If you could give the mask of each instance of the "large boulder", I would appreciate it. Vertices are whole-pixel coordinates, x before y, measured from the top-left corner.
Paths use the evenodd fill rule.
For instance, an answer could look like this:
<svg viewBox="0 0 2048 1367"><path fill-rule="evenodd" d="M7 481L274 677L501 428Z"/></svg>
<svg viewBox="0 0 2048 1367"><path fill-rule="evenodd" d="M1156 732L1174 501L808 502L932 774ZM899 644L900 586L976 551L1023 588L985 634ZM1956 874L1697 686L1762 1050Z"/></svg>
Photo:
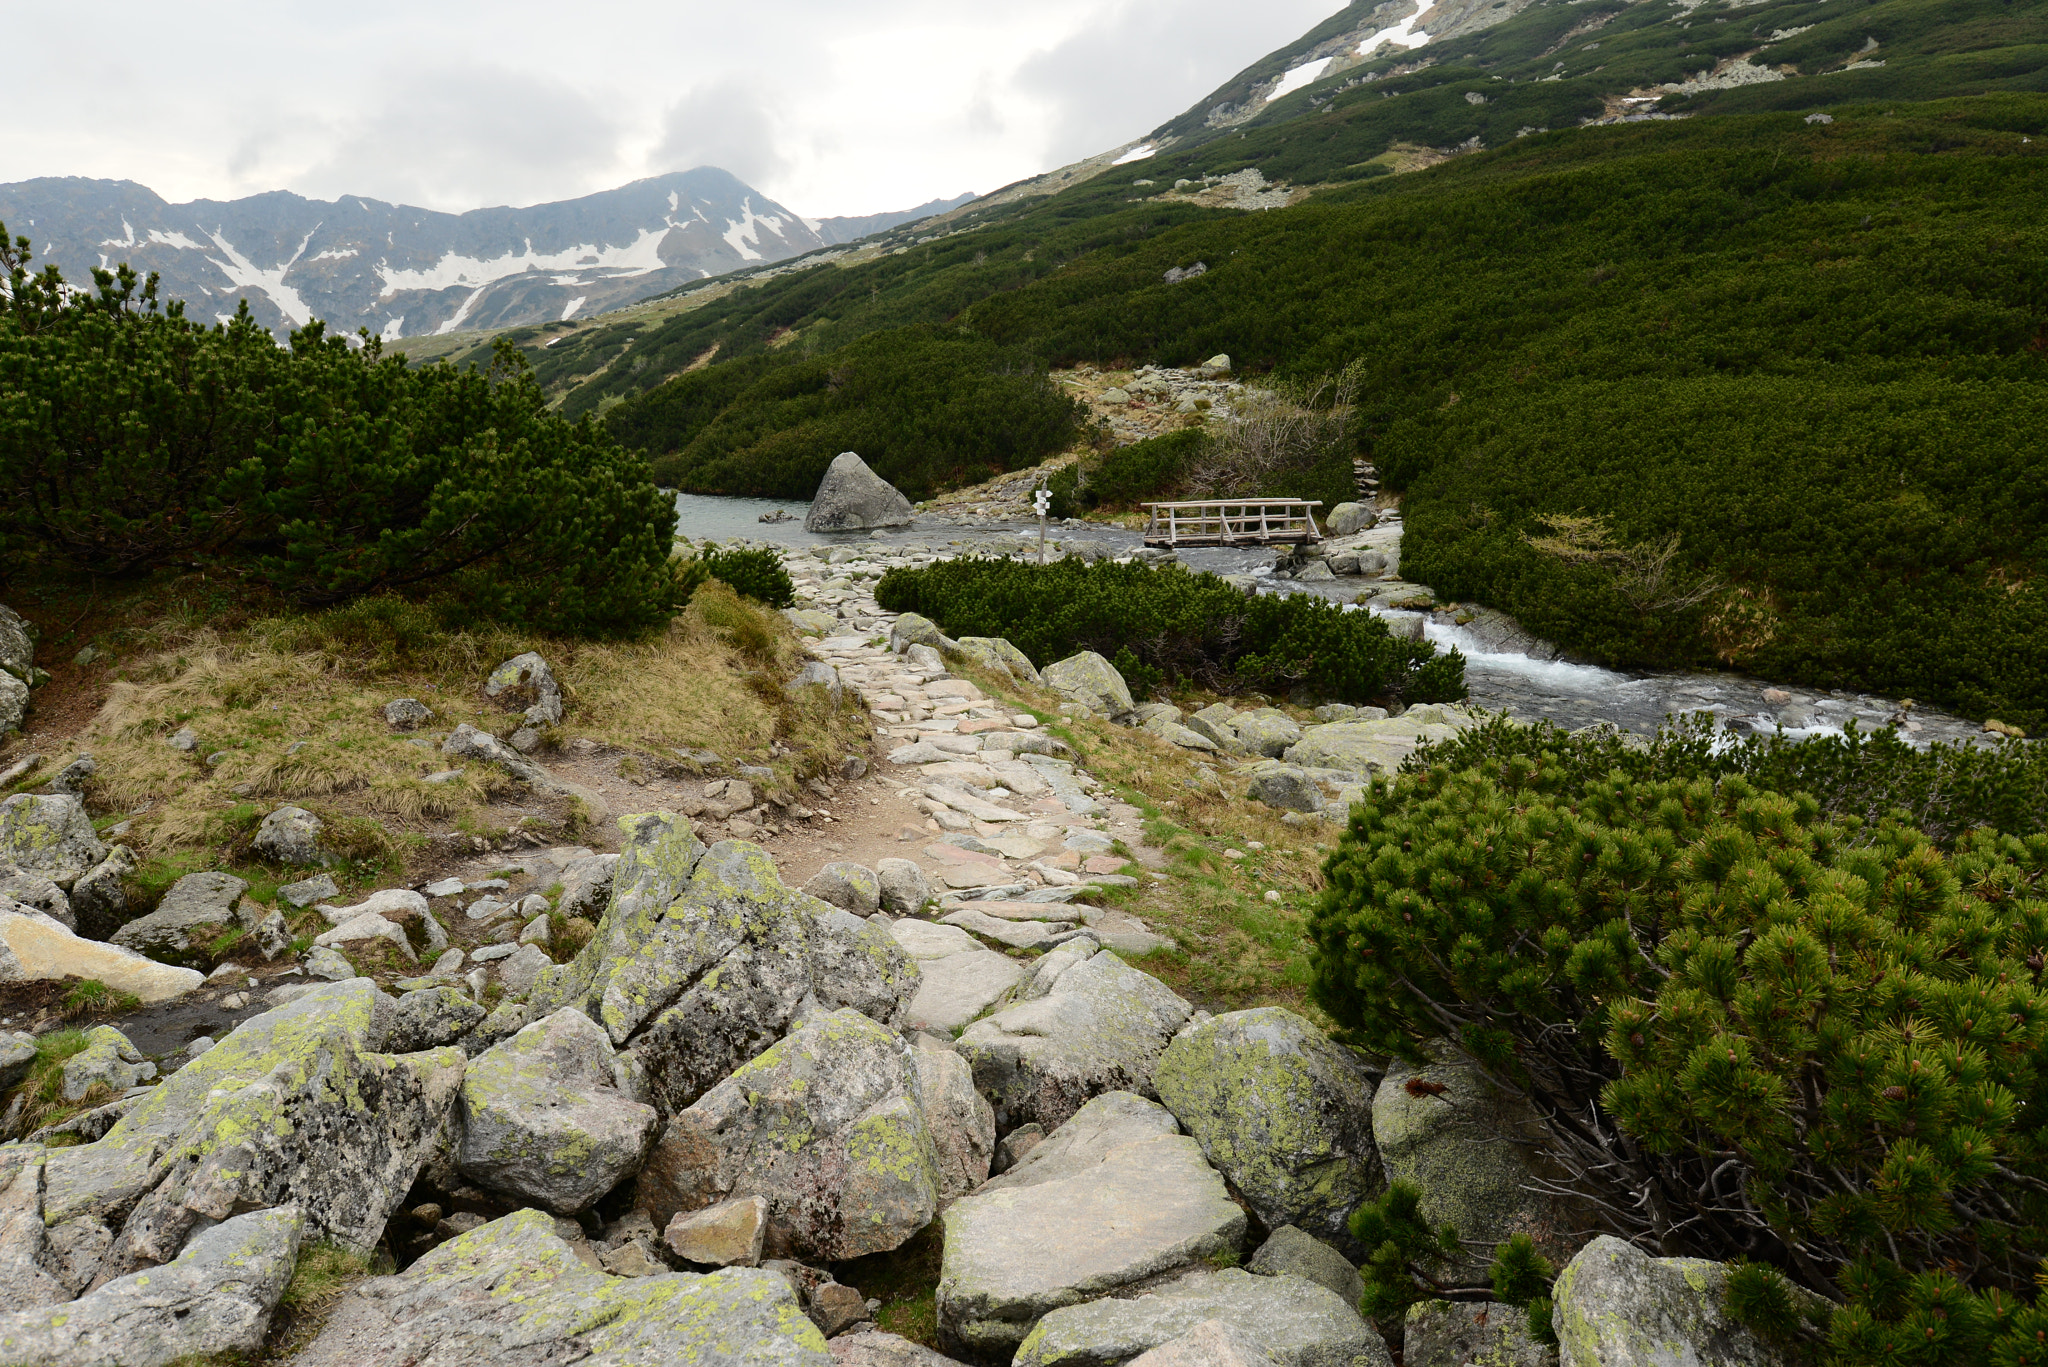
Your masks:
<svg viewBox="0 0 2048 1367"><path fill-rule="evenodd" d="M923 645L941 653L958 649L958 643L945 636L936 623L916 613L902 613L891 627L890 644L892 651L906 655L913 646Z"/></svg>
<svg viewBox="0 0 2048 1367"><path fill-rule="evenodd" d="M971 659L995 671L1035 685L1042 684L1041 673L1023 651L1005 638L991 637L963 636L956 641L959 652Z"/></svg>
<svg viewBox="0 0 2048 1367"><path fill-rule="evenodd" d="M30 688L23 681L4 671L0 671L0 738L22 728L31 697Z"/></svg>
<svg viewBox="0 0 2048 1367"><path fill-rule="evenodd" d="M1006 1361L1042 1316L1077 1302L1099 1297L1238 1248L1247 1222L1222 1181L1165 1109L1128 1092L1109 1092L1091 1101L1009 1170L946 1210L943 1266L936 1296L942 1346L967 1356Z"/></svg>
<svg viewBox="0 0 2048 1367"><path fill-rule="evenodd" d="M1446 1057L1419 1070L1397 1061L1388 1070L1374 1093L1372 1108L1373 1139L1389 1181L1407 1181L1421 1190L1421 1213L1433 1223L1452 1223L1467 1246L1466 1256L1449 1270L1452 1281L1484 1285L1492 1257L1488 1251L1518 1232L1530 1234L1543 1254L1560 1266L1580 1248L1589 1220L1567 1200L1536 1189L1544 1181L1561 1184L1566 1174L1549 1169L1542 1158L1543 1129L1529 1106L1495 1089L1476 1066Z"/></svg>
<svg viewBox="0 0 2048 1367"><path fill-rule="evenodd" d="M1216 1017L1177 1036L1161 1056L1152 1078L1161 1100L1200 1143L1207 1158L1229 1177L1269 1229L1290 1225L1355 1253L1347 1222L1352 1212L1384 1187L1372 1134L1373 1080L1360 1059L1290 1010L1270 1006Z"/></svg>
<svg viewBox="0 0 2048 1367"><path fill-rule="evenodd" d="M1116 1089L1154 1096L1153 1073L1161 1053L1192 1012L1189 1004L1156 979L1128 965L1087 936L1080 936L1037 959L1030 975L1012 993L1013 1003L967 1027L956 1046L973 1067L977 1085L995 1106L1000 1130L1033 1121L1050 1128L1062 1124L1093 1096Z"/></svg>
<svg viewBox="0 0 2048 1367"><path fill-rule="evenodd" d="M823 1337L804 1313L790 1284L775 1272L746 1268L614 1278L587 1266L544 1213L528 1209L478 1227L434 1249L398 1275L362 1283L337 1304L314 1342L292 1359L294 1367L409 1367L429 1363L623 1364L687 1362L693 1367L834 1367Z"/></svg>
<svg viewBox="0 0 2048 1367"><path fill-rule="evenodd" d="M1348 537L1372 527L1378 522L1378 516L1372 505L1360 502L1341 502L1329 510L1324 528L1332 537Z"/></svg>
<svg viewBox="0 0 2048 1367"><path fill-rule="evenodd" d="M1364 1295L1364 1282L1356 1267L1336 1249L1291 1224L1276 1229L1249 1261L1248 1269L1259 1276L1294 1275L1326 1287L1348 1305L1357 1306Z"/></svg>
<svg viewBox="0 0 2048 1367"><path fill-rule="evenodd" d="M35 629L10 608L0 603L0 671L24 683L32 676Z"/></svg>
<svg viewBox="0 0 2048 1367"><path fill-rule="evenodd" d="M200 1233L169 1263L114 1279L74 1301L0 1314L0 1360L43 1367L165 1367L220 1355L254 1354L263 1346L274 1311L294 1271L305 1222L300 1211L289 1206L236 1215Z"/></svg>
<svg viewBox="0 0 2048 1367"><path fill-rule="evenodd" d="M586 917L594 921L601 916L610 898L614 873L620 857L615 854L595 854L574 859L562 868L560 878L562 890L555 909L564 917Z"/></svg>
<svg viewBox="0 0 2048 1367"><path fill-rule="evenodd" d="M921 1036L913 1057L918 1075L920 1100L938 1161L940 1201L948 1202L979 1187L988 1178L996 1140L993 1109L975 1088L971 1069L960 1055L939 1045L928 1035Z"/></svg>
<svg viewBox="0 0 2048 1367"><path fill-rule="evenodd" d="M1734 1319L1724 1304L1729 1270L1725 1264L1692 1258L1653 1258L1625 1242L1604 1234L1591 1241L1565 1267L1554 1286L1553 1324L1558 1338L1562 1367L1657 1367L1682 1361L1688 1367L1789 1367L1804 1356L1770 1344ZM1673 1345L1683 1345L1683 1357L1674 1354Z"/></svg>
<svg viewBox="0 0 2048 1367"><path fill-rule="evenodd" d="M464 1129L457 1162L463 1175L478 1184L563 1215L580 1212L638 1170L660 1121L654 1109L622 1094L615 1085L612 1052L605 1032L577 1009L568 1006L526 1027L470 1062L460 1094Z"/></svg>
<svg viewBox="0 0 2048 1367"><path fill-rule="evenodd" d="M90 939L107 941L129 918L125 879L139 868L140 861L132 849L124 845L116 845L109 848L106 858L83 874L74 882L70 894L70 907L76 932Z"/></svg>
<svg viewBox="0 0 2048 1367"><path fill-rule="evenodd" d="M165 963L210 962L209 945L240 927L238 907L249 885L240 878L219 871L184 875L166 892L155 911L122 925L111 938L111 943Z"/></svg>
<svg viewBox="0 0 2048 1367"><path fill-rule="evenodd" d="M1084 651L1047 666L1041 673L1041 681L1045 687L1094 712L1113 718L1132 711L1134 703L1126 681L1109 661L1094 651Z"/></svg>
<svg viewBox="0 0 2048 1367"><path fill-rule="evenodd" d="M726 841L706 849L685 819L666 812L623 818L625 842L614 876L612 900L590 941L572 962L542 971L529 993L530 1019L573 1004L605 1028L613 1045L626 1049L650 1084L652 1102L668 1116L691 1105L715 1084L788 1032L807 1009L852 1007L893 1028L918 987L916 967L884 928L783 885L769 853L746 842Z"/></svg>
<svg viewBox="0 0 2048 1367"><path fill-rule="evenodd" d="M1221 1319L1203 1320L1181 1335L1130 1360L1128 1367L1278 1367L1278 1360L1267 1353L1256 1330L1233 1325Z"/></svg>
<svg viewBox="0 0 2048 1367"><path fill-rule="evenodd" d="M1391 1367L1391 1358L1380 1336L1352 1308L1326 1288L1293 1276L1258 1277L1236 1269L1191 1271L1155 1291L1133 1299L1101 1299L1049 1312L1017 1349L1014 1367L1087 1367L1126 1362L1211 1320L1256 1328L1258 1341L1269 1358L1285 1367Z"/></svg>
<svg viewBox="0 0 2048 1367"><path fill-rule="evenodd" d="M1300 768L1282 765L1269 768L1253 777L1247 795L1251 799L1280 810L1312 813L1320 811L1327 805L1319 785Z"/></svg>
<svg viewBox="0 0 2048 1367"><path fill-rule="evenodd" d="M910 500L877 474L853 451L840 453L829 466L814 495L804 528L811 533L867 530L909 525L915 517Z"/></svg>
<svg viewBox="0 0 2048 1367"><path fill-rule="evenodd" d="M388 1044L391 1053L406 1053L452 1045L485 1017L486 1011L455 987L437 986L410 991L400 997Z"/></svg>
<svg viewBox="0 0 2048 1367"><path fill-rule="evenodd" d="M70 977L96 979L117 990L133 993L147 1005L168 1000L195 989L205 980L196 969L162 964L119 946L82 938L54 919L8 899L0 898L0 982L55 981Z"/></svg>
<svg viewBox="0 0 2048 1367"><path fill-rule="evenodd" d="M833 1261L894 1249L931 1221L938 1207L943 1176L924 1108L917 1062L899 1036L855 1010L842 1009L812 1020L742 1067L671 1119L641 1177L638 1202L664 1227L676 1212L701 1209L736 1198L760 1195L771 1205L765 1249L770 1256Z"/></svg>
<svg viewBox="0 0 2048 1367"><path fill-rule="evenodd" d="M1536 1340L1530 1332L1526 1311L1499 1303L1459 1302L1431 1299L1417 1302L1406 1313L1403 1338L1403 1367L1466 1367L1470 1364L1483 1364L1487 1367L1557 1367L1557 1350Z"/></svg>
<svg viewBox="0 0 2048 1367"><path fill-rule="evenodd" d="M107 858L108 848L100 841L78 797L69 794L43 795L23 793L0 801L0 862L12 864L29 873L39 874L68 891L80 877Z"/></svg>
<svg viewBox="0 0 2048 1367"><path fill-rule="evenodd" d="M1276 759L1302 738L1303 732L1299 724L1276 709L1265 708L1235 715L1230 723L1243 747L1256 754Z"/></svg>
<svg viewBox="0 0 2048 1367"><path fill-rule="evenodd" d="M306 1236L366 1253L375 1246L450 1117L463 1076L463 1055L451 1049L403 1055L382 1053L394 1013L392 1003L366 978L316 987L275 1010L252 1018L145 1094L95 1143L51 1151L46 1164L45 1215L53 1236L105 1250L85 1270L85 1279L119 1275L174 1258L194 1230L241 1212L293 1205L304 1211Z"/></svg>

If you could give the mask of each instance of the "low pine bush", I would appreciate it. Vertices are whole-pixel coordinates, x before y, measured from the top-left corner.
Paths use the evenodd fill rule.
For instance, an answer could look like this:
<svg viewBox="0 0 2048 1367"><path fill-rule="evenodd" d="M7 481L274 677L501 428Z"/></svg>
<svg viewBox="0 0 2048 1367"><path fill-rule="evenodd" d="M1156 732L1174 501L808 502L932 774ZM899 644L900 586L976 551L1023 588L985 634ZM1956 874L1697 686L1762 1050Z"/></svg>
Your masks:
<svg viewBox="0 0 2048 1367"><path fill-rule="evenodd" d="M1190 573L1181 567L1103 562L1090 566L1073 557L1044 567L1001 558L963 558L919 568L893 568L877 583L876 599L886 611L924 614L952 634L1006 637L1041 668L1083 650L1109 657L1137 694L1171 683L1196 685L1219 692L1284 692L1304 684L1320 696L1351 703L1453 701L1464 697L1463 658L1457 650L1440 656L1432 645L1394 637L1381 620L1310 595L1248 597L1216 575Z"/></svg>
<svg viewBox="0 0 2048 1367"><path fill-rule="evenodd" d="M0 539L0 560L63 572L121 576L197 559L214 561L313 607L389 592L453 599L464 618L508 621L572 635L635 632L667 620L682 602L669 555L675 513L644 464L590 421L572 423L550 409L519 353L505 345L488 371L421 366L307 325L281 348L242 311L227 324L206 327L156 303L154 279L95 271L95 289L72 290L53 268L29 275L27 243L0 239Z"/></svg>
<svg viewBox="0 0 2048 1367"><path fill-rule="evenodd" d="M1418 1058L1422 1041L1447 1041L1543 1118L1550 1153L1609 1232L1667 1252L1754 1263L1837 1304L1824 1338L1835 1363L2040 1363L2048 1315L2026 1305L2048 1243L2048 997L2041 980L2048 951L2048 837L1964 831L1947 851L1904 821L1829 817L1812 797L1766 790L1744 776L1589 779L1569 766L1514 753L1459 770L1438 764L1374 783L1325 867L1327 886L1312 915L1314 998L1361 1046ZM1744 1273L1738 1306L1770 1333L1796 1332L1767 1274ZM1409 1231L1387 1257L1423 1248L1425 1232Z"/></svg>
<svg viewBox="0 0 2048 1367"><path fill-rule="evenodd" d="M788 608L795 603L795 586L776 553L766 549L708 547L698 559L710 577L723 581L739 593L774 608Z"/></svg>

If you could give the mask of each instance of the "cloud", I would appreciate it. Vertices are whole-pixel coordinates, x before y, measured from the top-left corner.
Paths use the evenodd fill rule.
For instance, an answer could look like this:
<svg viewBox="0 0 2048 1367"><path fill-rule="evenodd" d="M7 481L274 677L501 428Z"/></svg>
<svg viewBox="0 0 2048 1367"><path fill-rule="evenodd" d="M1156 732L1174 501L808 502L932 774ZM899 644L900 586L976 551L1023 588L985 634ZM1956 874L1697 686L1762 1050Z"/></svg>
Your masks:
<svg viewBox="0 0 2048 1367"><path fill-rule="evenodd" d="M782 149L785 145L759 98L758 90L730 77L692 90L668 109L663 118L660 138L648 164L653 173L688 170L707 165L721 168L755 187L782 176L791 164Z"/></svg>
<svg viewBox="0 0 2048 1367"><path fill-rule="evenodd" d="M1181 4L1170 0L1126 0L1097 9L1092 21L1020 66L1017 84L1048 102L1047 139L1048 166L1063 165L1139 137L1182 112L1253 61L1298 36L1343 5L1332 0L1289 0L1253 6L1204 0Z"/></svg>
<svg viewBox="0 0 2048 1367"><path fill-rule="evenodd" d="M523 204L585 192L593 172L619 166L624 126L593 98L565 82L544 75L494 66L445 66L413 69L386 75L371 113L335 120L325 154L291 180L303 193L324 199L351 193L450 211L499 204Z"/></svg>

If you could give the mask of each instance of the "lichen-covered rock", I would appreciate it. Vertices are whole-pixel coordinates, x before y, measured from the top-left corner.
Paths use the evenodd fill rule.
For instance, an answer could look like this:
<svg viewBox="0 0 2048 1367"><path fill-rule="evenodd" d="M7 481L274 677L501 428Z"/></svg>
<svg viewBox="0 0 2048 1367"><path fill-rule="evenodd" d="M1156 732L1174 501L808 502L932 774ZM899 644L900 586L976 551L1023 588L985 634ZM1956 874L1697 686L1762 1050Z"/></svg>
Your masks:
<svg viewBox="0 0 2048 1367"><path fill-rule="evenodd" d="M11 1090L27 1075L37 1056L36 1036L29 1031L0 1031L0 1092Z"/></svg>
<svg viewBox="0 0 2048 1367"><path fill-rule="evenodd" d="M0 982L59 980L69 977L96 979L113 988L135 994L149 1005L187 993L204 982L204 975L193 969L162 964L126 949L77 936L61 922L0 896Z"/></svg>
<svg viewBox="0 0 2048 1367"><path fill-rule="evenodd" d="M928 877L917 863L909 859L890 858L878 860L875 870L878 882L881 909L893 916L908 916L918 914L935 896Z"/></svg>
<svg viewBox="0 0 2048 1367"><path fill-rule="evenodd" d="M1545 1256L1561 1267L1583 1244L1589 1220L1567 1200L1532 1189L1543 1178L1559 1183L1566 1174L1547 1168L1542 1155L1543 1128L1528 1106L1496 1091L1474 1065L1456 1062L1434 1063L1418 1071L1397 1061L1390 1067L1373 1095L1372 1114L1374 1138L1388 1181L1407 1181L1421 1190L1421 1213L1433 1223L1451 1223L1466 1242L1467 1255L1448 1270L1456 1283L1485 1284L1493 1247L1517 1233L1528 1233Z"/></svg>
<svg viewBox="0 0 2048 1367"><path fill-rule="evenodd" d="M620 824L626 838L614 876L614 894L595 934L573 962L542 972L528 996L537 1013L577 1004L633 1055L650 1082L654 1104L671 1116L787 1032L807 1008L854 1007L893 1027L918 986L915 967L882 928L783 885L770 854L756 845L728 840L706 850L684 818L656 812L625 818Z"/></svg>
<svg viewBox="0 0 2048 1367"><path fill-rule="evenodd" d="M802 886L805 893L859 916L871 915L881 907L881 884L875 871L852 861L831 861Z"/></svg>
<svg viewBox="0 0 2048 1367"><path fill-rule="evenodd" d="M78 878L70 890L70 906L75 930L85 938L107 941L130 918L124 880L139 868L139 860L133 850L123 844L109 847L105 858Z"/></svg>
<svg viewBox="0 0 2048 1367"><path fill-rule="evenodd" d="M1025 653L1005 638L965 636L958 639L957 645L960 652L988 667L1034 685L1043 684L1040 672Z"/></svg>
<svg viewBox="0 0 2048 1367"><path fill-rule="evenodd" d="M461 1090L463 1130L457 1161L462 1174L481 1185L563 1215L581 1211L638 1170L660 1120L654 1109L622 1095L615 1086L611 1048L603 1030L574 1008L564 1008L524 1028L470 1062Z"/></svg>
<svg viewBox="0 0 2048 1367"><path fill-rule="evenodd" d="M522 711L527 724L534 726L552 726L560 723L563 715L563 701L560 687L545 660L535 652L525 652L502 663L488 675L483 693L507 711Z"/></svg>
<svg viewBox="0 0 2048 1367"><path fill-rule="evenodd" d="M0 898L9 899L56 921L67 928L76 931L77 926L69 895L51 880L11 865L0 864Z"/></svg>
<svg viewBox="0 0 2048 1367"><path fill-rule="evenodd" d="M1302 727L1276 709L1260 709L1247 713L1239 713L1232 718L1231 725L1243 747L1256 754L1276 759L1302 738Z"/></svg>
<svg viewBox="0 0 2048 1367"><path fill-rule="evenodd" d="M575 859L563 868L561 874L562 890L555 909L564 917L586 917L594 922L601 916L611 897L614 872L620 856L613 854L598 854Z"/></svg>
<svg viewBox="0 0 2048 1367"><path fill-rule="evenodd" d="M1292 1224L1341 1248L1355 1252L1347 1221L1354 1210L1384 1187L1372 1134L1373 1081L1360 1059L1290 1010L1270 1007L1224 1014L1182 1033L1166 1048L1152 1077L1161 1100L1200 1142L1206 1157L1231 1179L1269 1229Z"/></svg>
<svg viewBox="0 0 2048 1367"><path fill-rule="evenodd" d="M1284 811L1315 812L1322 810L1326 803L1320 787L1301 769L1289 766L1268 770L1253 777L1247 795L1250 799Z"/></svg>
<svg viewBox="0 0 2048 1367"><path fill-rule="evenodd" d="M1495 1303L1423 1300L1411 1306L1406 1315L1403 1339L1403 1367L1557 1367L1558 1357L1556 1350L1531 1338L1526 1312L1516 1307Z"/></svg>
<svg viewBox="0 0 2048 1367"><path fill-rule="evenodd" d="M1364 1283L1355 1266L1335 1248L1292 1225L1276 1228L1248 1263L1248 1269L1258 1275L1295 1275L1328 1288L1347 1304L1357 1306L1364 1293Z"/></svg>
<svg viewBox="0 0 2048 1367"><path fill-rule="evenodd" d="M23 681L4 671L0 671L0 738L22 729L31 698L31 690Z"/></svg>
<svg viewBox="0 0 2048 1367"><path fill-rule="evenodd" d="M771 1204L766 1249L771 1256L837 1261L895 1248L930 1222L937 1208L941 1182L939 1163L921 1101L918 1069L902 1038L855 1010L842 1009L809 1021L672 1117L641 1177L638 1203L663 1225L678 1211L698 1210L735 1197L760 1195Z"/></svg>
<svg viewBox="0 0 2048 1367"><path fill-rule="evenodd" d="M949 1358L893 1333L868 1330L845 1334L831 1340L829 1345L836 1367L965 1367L955 1359Z"/></svg>
<svg viewBox="0 0 2048 1367"><path fill-rule="evenodd" d="M264 817L252 842L255 851L266 858L288 866L317 867L330 861L319 842L325 825L318 816L303 807L288 805L277 808Z"/></svg>
<svg viewBox="0 0 2048 1367"><path fill-rule="evenodd" d="M1111 663L1095 651L1084 651L1048 666L1040 674L1044 686L1095 712L1112 717L1131 711L1134 705L1127 683Z"/></svg>
<svg viewBox="0 0 2048 1367"><path fill-rule="evenodd" d="M99 839L79 799L69 794L43 795L23 793L0 801L0 862L12 864L31 874L38 874L67 890L84 874L107 858L107 848Z"/></svg>
<svg viewBox="0 0 2048 1367"><path fill-rule="evenodd" d="M525 944L498 965L498 978L506 993L513 997L524 996L544 972L555 966L554 961L545 951L535 944Z"/></svg>
<svg viewBox="0 0 2048 1367"><path fill-rule="evenodd" d="M1373 527L1378 519L1375 509L1368 503L1349 501L1336 504L1327 515L1325 530L1333 537L1345 537Z"/></svg>
<svg viewBox="0 0 2048 1367"><path fill-rule="evenodd" d="M11 1144L0 1148L0 1297L0 1304L18 1309L69 1301L77 1291L53 1274L59 1263L51 1248L43 1210L44 1148L38 1144ZM33 1039L30 1035L30 1056L33 1060Z"/></svg>
<svg viewBox="0 0 2048 1367"><path fill-rule="evenodd" d="M4 604L0 604L0 671L12 676L19 681L26 683L34 668L33 657L35 630L20 615Z"/></svg>
<svg viewBox="0 0 2048 1367"><path fill-rule="evenodd" d="M386 703L382 712L387 723L393 730L404 731L415 730L433 719L434 713L416 698L397 698Z"/></svg>
<svg viewBox="0 0 2048 1367"><path fill-rule="evenodd" d="M249 884L236 876L217 872L202 872L183 876L166 892L155 910L122 926L111 938L111 943L168 964L207 960L207 946L238 927L237 907Z"/></svg>
<svg viewBox="0 0 2048 1367"><path fill-rule="evenodd" d="M1175 1339L1211 1319L1255 1328L1264 1352L1282 1367L1391 1367L1391 1359L1381 1338L1354 1310L1325 1288L1292 1276L1257 1277L1236 1269L1191 1271L1151 1293L1132 1299L1101 1299L1048 1312L1017 1350L1014 1367L1087 1367L1124 1362Z"/></svg>
<svg viewBox="0 0 2048 1367"><path fill-rule="evenodd" d="M1114 1089L1154 1096L1153 1072L1163 1050L1192 1012L1192 1007L1155 978L1129 966L1089 938L1079 936L1040 958L1012 994L1012 1004L966 1027L956 1046L973 1067L976 1085L996 1108L999 1129L1034 1121L1051 1128L1064 1122L1089 1098Z"/></svg>
<svg viewBox="0 0 2048 1367"><path fill-rule="evenodd" d="M409 1053L452 1045L486 1016L485 1010L460 991L447 985L409 991L399 998L388 1046L392 1053Z"/></svg>
<svg viewBox="0 0 2048 1367"><path fill-rule="evenodd" d="M891 627L890 644L892 651L900 654L920 645L939 651L958 650L957 642L946 636L935 623L917 613L902 613Z"/></svg>
<svg viewBox="0 0 2048 1367"><path fill-rule="evenodd" d="M294 1271L304 1223L301 1212L290 1206L234 1216L199 1234L169 1264L115 1279L75 1301L0 1315L0 1360L38 1367L167 1367L205 1355L255 1353L264 1343L272 1315Z"/></svg>
<svg viewBox="0 0 2048 1367"><path fill-rule="evenodd" d="M789 1284L774 1272L740 1268L623 1278L590 1269L540 1211L528 1210L483 1225L439 1246L398 1275L361 1284L336 1306L316 1340L292 1360L295 1367L421 1367L425 1364L636 1364L686 1363L693 1367L833 1367L822 1335L804 1314Z"/></svg>
<svg viewBox="0 0 2048 1367"><path fill-rule="evenodd" d="M937 1045L923 1035L913 1057L918 1071L920 1098L938 1159L941 1202L950 1201L975 1189L988 1179L995 1143L994 1110L975 1088L971 1068L959 1054Z"/></svg>
<svg viewBox="0 0 2048 1367"><path fill-rule="evenodd" d="M860 531L908 525L915 519L911 501L870 468L856 452L848 451L833 458L816 490L805 523L806 532Z"/></svg>
<svg viewBox="0 0 2048 1367"><path fill-rule="evenodd" d="M942 1347L970 1356L1002 1360L1024 1340L1040 1316L1236 1249L1247 1222L1219 1177L1162 1107L1129 1093L1114 1092L1095 1098L1008 1172L947 1208L943 1261L936 1297Z"/></svg>
<svg viewBox="0 0 2048 1367"><path fill-rule="evenodd" d="M1625 1242L1603 1234L1586 1245L1565 1267L1554 1286L1553 1324L1558 1338L1562 1367L1657 1367L1682 1362L1688 1367L1790 1367L1799 1358L1762 1340L1728 1313L1723 1301L1729 1268L1721 1263L1689 1258L1653 1258Z"/></svg>
<svg viewBox="0 0 2048 1367"><path fill-rule="evenodd" d="M64 1062L61 1077L61 1093L65 1102L79 1102L94 1087L106 1087L116 1096L156 1076L156 1065L144 1057L126 1036L112 1026L103 1025L91 1028L85 1033L86 1047Z"/></svg>
<svg viewBox="0 0 2048 1367"><path fill-rule="evenodd" d="M464 1065L460 1050L442 1050L398 1056L382 1053L394 1007L367 979L316 987L275 1010L252 1018L145 1094L95 1143L51 1151L46 1164L46 1216L52 1228L73 1220L91 1219L118 1231L97 1271L112 1276L173 1258L199 1224L251 1210L295 1204L305 1212L308 1235L367 1253L410 1187L453 1108Z"/></svg>

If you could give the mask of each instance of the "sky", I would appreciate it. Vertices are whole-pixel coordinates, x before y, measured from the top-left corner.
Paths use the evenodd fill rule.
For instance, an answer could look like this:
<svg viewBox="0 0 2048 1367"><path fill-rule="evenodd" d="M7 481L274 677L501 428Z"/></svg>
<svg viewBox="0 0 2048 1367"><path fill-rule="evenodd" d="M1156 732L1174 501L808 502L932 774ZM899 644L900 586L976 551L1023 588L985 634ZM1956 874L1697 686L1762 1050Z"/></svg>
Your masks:
<svg viewBox="0 0 2048 1367"><path fill-rule="evenodd" d="M1330 0L1014 0L1006 5L946 0L608 0L598 3L246 0L96 0L90 4L10 6L7 131L0 141L0 183L56 174L138 181L173 202L286 189L320 200L351 194L451 211L566 199L668 171L718 165L810 218L886 212L969 191L980 193L1137 138L1343 6Z"/></svg>

